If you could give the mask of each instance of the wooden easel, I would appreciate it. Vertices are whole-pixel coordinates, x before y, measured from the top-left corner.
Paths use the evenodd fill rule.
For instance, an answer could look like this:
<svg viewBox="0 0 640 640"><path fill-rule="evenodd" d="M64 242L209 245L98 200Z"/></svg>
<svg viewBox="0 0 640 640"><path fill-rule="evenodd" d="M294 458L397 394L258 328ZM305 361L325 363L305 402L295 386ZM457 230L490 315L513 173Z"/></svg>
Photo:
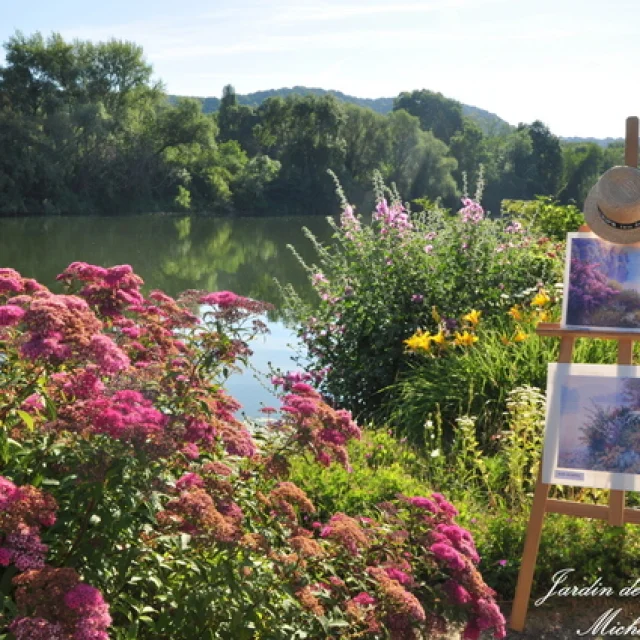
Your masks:
<svg viewBox="0 0 640 640"><path fill-rule="evenodd" d="M627 523L640 524L640 510L625 508L625 492L618 490L609 491L609 505L599 505L580 503L567 500L549 499L548 494L551 485L542 482L542 460L541 460L525 542L524 550L509 625L514 631L523 631L525 624L545 513L555 513L578 517L604 520L613 526L621 526ZM640 333L581 331L562 329L559 324L547 323L540 323L535 330L537 334L544 337L561 337L558 363L571 363L575 340L580 337L609 339L618 341L618 353L617 362L621 365L631 365L633 356L633 343L640 340ZM638 167L638 136L639 122L637 117L631 117L626 120L625 165ZM580 231L589 231L588 227L580 227Z"/></svg>

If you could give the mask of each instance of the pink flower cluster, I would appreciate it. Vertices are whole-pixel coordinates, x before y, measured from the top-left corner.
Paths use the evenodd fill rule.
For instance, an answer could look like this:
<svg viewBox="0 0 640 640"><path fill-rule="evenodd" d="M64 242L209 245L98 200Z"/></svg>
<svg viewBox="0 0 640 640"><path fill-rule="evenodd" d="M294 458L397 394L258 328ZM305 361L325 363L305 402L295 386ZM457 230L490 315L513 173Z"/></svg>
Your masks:
<svg viewBox="0 0 640 640"><path fill-rule="evenodd" d="M355 216L353 207L347 204L341 215L341 227L345 232L346 238L352 241L355 239L355 234L361 230L361 224L357 217Z"/></svg>
<svg viewBox="0 0 640 640"><path fill-rule="evenodd" d="M13 582L16 587L16 602L19 615L9 624L9 629L18 640L108 640L109 636L107 630L112 621L108 606L99 590L81 581L78 575L73 569L67 568L58 569L48 566L41 569L28 571L14 578Z"/></svg>
<svg viewBox="0 0 640 640"><path fill-rule="evenodd" d="M265 313L273 308L273 305L241 296L229 291L221 291L201 295L198 299L199 304L212 306L214 308L212 312L216 319L224 320L226 322L237 322L251 316Z"/></svg>
<svg viewBox="0 0 640 640"><path fill-rule="evenodd" d="M32 279L24 278L16 271L10 268L0 268L0 299L4 297L11 297L17 294L31 294L37 291L46 291L47 288Z"/></svg>
<svg viewBox="0 0 640 640"><path fill-rule="evenodd" d="M144 299L139 289L144 283L142 279L134 273L131 265L120 265L109 268L105 268L83 262L74 262L56 278L69 286L75 281L85 283L79 293L92 307L96 307L101 315L107 317L116 317L121 315L125 309L131 306L143 303Z"/></svg>
<svg viewBox="0 0 640 640"><path fill-rule="evenodd" d="M81 582L73 569L55 569L46 565L45 560L48 547L40 540L40 528L55 525L57 505L52 497L29 485L19 487L0 475L0 566L14 565L21 574L12 579L16 588L16 602L19 615L9 624L9 629L18 640L109 640L106 630L111 623L108 606L98 590Z"/></svg>
<svg viewBox="0 0 640 640"><path fill-rule="evenodd" d="M108 640L106 629L111 625L111 617L109 613L109 607L99 590L85 583L79 583L64 595L64 604L78 616L72 640Z"/></svg>
<svg viewBox="0 0 640 640"><path fill-rule="evenodd" d="M193 536L200 542L209 545L213 542L229 543L238 541L241 536L241 526L244 516L240 508L232 501L219 498L215 499L207 492L206 488L196 486L200 483L196 480L182 484L191 484L190 488L183 490L178 498L172 499L165 505L165 509L157 514L157 522L164 529L168 531L180 531Z"/></svg>
<svg viewBox="0 0 640 640"><path fill-rule="evenodd" d="M18 487L8 479L0 476L0 566L8 566L13 563L20 571L43 568L48 547L41 542L40 531L42 526L48 527L55 524L57 504L52 497L31 486Z"/></svg>
<svg viewBox="0 0 640 640"><path fill-rule="evenodd" d="M162 435L167 422L167 417L153 406L152 402L143 397L139 391L124 390L109 394L100 391L102 385L98 380L92 381L91 374L85 373L84 379L68 382L69 387L76 381L80 385L85 381L89 389L93 381L94 394L86 395L86 387L76 386L81 394L71 406L61 408L56 425L70 431L108 435L112 438L128 442L143 442L155 436Z"/></svg>
<svg viewBox="0 0 640 640"><path fill-rule="evenodd" d="M336 461L349 470L350 468L346 444L353 439L361 439L361 430L353 420L350 412L343 410L335 410L326 403L318 392L305 382L296 382L291 387L291 392L284 396L281 411L283 415L280 426L294 431L294 438L301 447L310 449L317 461L326 466Z"/></svg>
<svg viewBox="0 0 640 640"><path fill-rule="evenodd" d="M453 605L468 607L469 617L464 633L465 640L478 640L483 630L494 629L494 638L504 638L506 634L505 620L494 599L495 593L483 581L476 567L480 560L471 533L455 523L454 519L458 512L441 494L435 493L430 498L420 497L403 498L404 502L424 514L421 519L429 525L426 541L426 545L437 563L446 568L452 577L443 586L444 591Z"/></svg>
<svg viewBox="0 0 640 640"><path fill-rule="evenodd" d="M393 202L390 207L384 198L378 202L372 219L381 223L380 231L382 235L387 234L392 230L403 232L409 231L413 229L413 225L409 219L409 215L400 202Z"/></svg>
<svg viewBox="0 0 640 640"><path fill-rule="evenodd" d="M366 533L357 520L343 513L337 513L331 517L327 525L322 528L320 535L323 538L327 538L338 542L347 552L353 556L359 555L362 550L369 546L370 541Z"/></svg>
<svg viewBox="0 0 640 640"><path fill-rule="evenodd" d="M397 580L390 577L385 569L381 567L369 567L368 571L377 583L378 597L385 614L385 622L391 633L391 637L396 639L415 637L412 631L416 624L424 623L427 618L425 611L418 599Z"/></svg>
<svg viewBox="0 0 640 640"><path fill-rule="evenodd" d="M99 334L103 327L101 322L90 309L86 301L76 296L53 294L47 291L40 291L31 296L19 296L10 300L11 303L22 307L26 311L21 319L25 331L22 346L22 354L31 360L42 359L57 362L72 359L83 359L90 353L92 339Z"/></svg>
<svg viewBox="0 0 640 640"><path fill-rule="evenodd" d="M483 220L485 216L484 208L477 202L469 198L463 198L462 201L463 207L458 212L463 222L477 223Z"/></svg>

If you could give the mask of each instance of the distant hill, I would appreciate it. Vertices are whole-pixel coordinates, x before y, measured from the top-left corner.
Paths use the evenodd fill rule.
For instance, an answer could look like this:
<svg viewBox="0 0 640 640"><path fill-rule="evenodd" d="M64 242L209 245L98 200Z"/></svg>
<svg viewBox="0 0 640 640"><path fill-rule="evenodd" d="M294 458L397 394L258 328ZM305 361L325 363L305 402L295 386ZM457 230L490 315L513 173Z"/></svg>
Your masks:
<svg viewBox="0 0 640 640"><path fill-rule="evenodd" d="M619 143L624 144L624 138L614 138L610 137L602 139L601 138L585 137L563 137L560 139L564 142L573 143L594 143L602 147L606 147L614 143Z"/></svg>
<svg viewBox="0 0 640 640"><path fill-rule="evenodd" d="M289 88L274 89L250 93L245 95L237 94L237 99L240 104L256 107L269 98L278 97L315 95L319 96L329 94L335 96L338 100L371 109L376 112L384 115L393 110L394 98L360 98L337 91L299 86ZM463 115L467 116L474 120L486 134L495 135L507 132L515 127L494 113L471 105L462 104ZM594 143L606 148L609 144L625 141L621 138L561 137L562 142L575 143ZM220 105L220 99L216 97L195 97L202 102L204 113L211 113L217 111ZM173 105L180 96L168 95L169 100Z"/></svg>
<svg viewBox="0 0 640 640"><path fill-rule="evenodd" d="M296 86L294 87L254 92L246 95L237 94L238 103L256 107L268 98L275 97L286 97L290 95L315 95L319 96L329 94L335 96L338 100L371 109L376 112L384 115L393 110L394 98L378 98L374 99L354 97L337 91ZM495 114L477 107L462 104L463 114L475 120L485 133L494 134L510 129L511 125ZM197 98L203 102L203 112L209 113L219 110L220 99L215 97ZM174 103L181 96L169 95L169 102Z"/></svg>

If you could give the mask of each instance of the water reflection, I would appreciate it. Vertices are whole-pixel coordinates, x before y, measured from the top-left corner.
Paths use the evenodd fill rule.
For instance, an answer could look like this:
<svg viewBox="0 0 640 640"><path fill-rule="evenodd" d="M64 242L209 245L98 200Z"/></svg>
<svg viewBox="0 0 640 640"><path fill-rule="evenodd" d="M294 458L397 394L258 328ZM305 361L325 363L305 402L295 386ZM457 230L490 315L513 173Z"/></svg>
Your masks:
<svg viewBox="0 0 640 640"><path fill-rule="evenodd" d="M146 215L137 217L12 218L0 220L0 267L12 267L27 277L36 278L56 291L55 276L73 261L84 261L105 266L128 263L144 279L146 290L157 288L175 296L185 289L230 290L242 295L279 304L278 291L273 278L294 284L303 296L312 296L306 274L285 245L293 244L304 259L313 262L315 253L301 230L305 225L323 242L330 242L331 228L324 217L255 218L226 219L167 215ZM254 344L256 367L263 369L268 359L281 368L291 368L289 343L293 342L293 334L278 321L277 311L269 318L272 337ZM261 386L246 376L231 381L231 389L245 406L248 415L255 415L261 400L270 402Z"/></svg>

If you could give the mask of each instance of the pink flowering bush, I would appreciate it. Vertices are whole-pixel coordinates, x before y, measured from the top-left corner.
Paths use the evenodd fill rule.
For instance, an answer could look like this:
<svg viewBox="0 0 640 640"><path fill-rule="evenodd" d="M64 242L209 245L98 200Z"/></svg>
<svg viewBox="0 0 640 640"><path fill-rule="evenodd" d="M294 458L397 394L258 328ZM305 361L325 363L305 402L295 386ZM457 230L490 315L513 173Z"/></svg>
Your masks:
<svg viewBox="0 0 640 640"><path fill-rule="evenodd" d="M452 622L462 624L469 639L480 629L491 629L498 638L504 636L504 620L477 569L479 559L470 534L455 523L456 510L440 494L425 498L400 497L379 506L375 519L340 512L321 516L313 502L291 478L288 464L294 455L350 470L348 445L362 435L350 412L336 407L312 386L323 373L282 375L273 380L281 395L281 406L269 410L267 424L248 425L237 417L238 403L223 390L225 378L251 355L251 339L267 330L261 317L268 305L228 292L186 292L176 300L159 291L143 292L141 279L126 265L107 268L74 262L58 277L65 291L57 294L9 269L0 270L0 527L0 631L19 640L191 639L196 638L292 638L304 630L312 638L347 633L362 638L420 638L446 632ZM381 208L381 220L394 233L412 230L399 207Z"/></svg>
<svg viewBox="0 0 640 640"><path fill-rule="evenodd" d="M474 309L482 313L483 321L490 324L518 301L518 295L532 287L549 286L561 279L557 248L550 240L512 220L490 217L477 199L464 197L457 213L430 205L429 210L412 212L396 195L378 184L378 201L369 223L355 213L341 192L343 211L339 221L333 222L335 242L328 247L319 247L317 264L308 267L311 283L317 294L316 302L310 304L302 300L290 286L283 289L284 297L293 320L297 323L311 372L325 371L321 389L360 419L374 418L381 423L388 419L389 388L407 368L403 341L419 329L437 334L442 322L452 334L459 328L457 319Z"/></svg>

